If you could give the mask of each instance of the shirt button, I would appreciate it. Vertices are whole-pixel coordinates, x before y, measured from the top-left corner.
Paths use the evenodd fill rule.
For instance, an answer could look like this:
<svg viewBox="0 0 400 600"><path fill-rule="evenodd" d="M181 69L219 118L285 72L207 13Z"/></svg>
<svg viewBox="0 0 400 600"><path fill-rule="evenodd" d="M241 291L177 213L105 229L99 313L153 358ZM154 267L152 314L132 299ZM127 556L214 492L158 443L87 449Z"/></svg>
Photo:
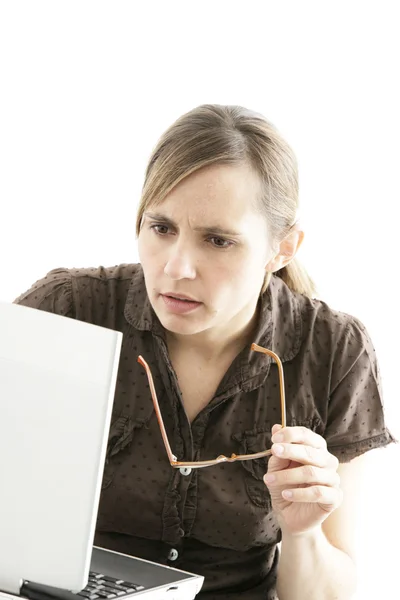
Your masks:
<svg viewBox="0 0 400 600"><path fill-rule="evenodd" d="M170 550L168 554L168 558L170 561L174 561L178 558L179 554L177 550L173 548L173 549Z"/></svg>
<svg viewBox="0 0 400 600"><path fill-rule="evenodd" d="M184 467L179 469L182 476L187 476L191 473L192 469L188 467Z"/></svg>

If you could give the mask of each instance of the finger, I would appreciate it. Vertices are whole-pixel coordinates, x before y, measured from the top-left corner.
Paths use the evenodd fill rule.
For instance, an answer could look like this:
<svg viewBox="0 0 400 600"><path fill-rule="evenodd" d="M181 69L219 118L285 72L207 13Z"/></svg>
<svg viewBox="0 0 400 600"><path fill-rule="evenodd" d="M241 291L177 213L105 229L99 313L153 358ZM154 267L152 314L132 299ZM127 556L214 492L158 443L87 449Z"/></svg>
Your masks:
<svg viewBox="0 0 400 600"><path fill-rule="evenodd" d="M273 444L271 448L273 455L281 459L287 459L304 464L312 464L319 467L326 468L330 468L337 470L339 462L337 458L326 450L302 444L282 443L277 444Z"/></svg>
<svg viewBox="0 0 400 600"><path fill-rule="evenodd" d="M282 429L282 425L276 424L272 427L271 431L273 435Z"/></svg>
<svg viewBox="0 0 400 600"><path fill-rule="evenodd" d="M278 443L282 442L303 444L322 449L326 449L327 447L326 440L321 436L308 428L301 426L295 426L293 427L286 427L277 432L273 432L272 443Z"/></svg>
<svg viewBox="0 0 400 600"><path fill-rule="evenodd" d="M291 502L302 503L318 503L322 508L327 507L331 511L333 507L337 507L341 504L343 496L342 490L337 488L321 485L302 488L296 488L288 490L282 490L282 497Z"/></svg>
<svg viewBox="0 0 400 600"><path fill-rule="evenodd" d="M279 472L286 469L290 468L290 463L291 463L290 459L282 459L272 454L268 462L268 472L271 473Z"/></svg>
<svg viewBox="0 0 400 600"><path fill-rule="evenodd" d="M314 485L325 485L333 487L340 487L340 475L334 470L317 467L314 465L304 465L304 466L278 471L271 473L268 471L264 477L264 481L269 488L288 486L296 486L301 484Z"/></svg>

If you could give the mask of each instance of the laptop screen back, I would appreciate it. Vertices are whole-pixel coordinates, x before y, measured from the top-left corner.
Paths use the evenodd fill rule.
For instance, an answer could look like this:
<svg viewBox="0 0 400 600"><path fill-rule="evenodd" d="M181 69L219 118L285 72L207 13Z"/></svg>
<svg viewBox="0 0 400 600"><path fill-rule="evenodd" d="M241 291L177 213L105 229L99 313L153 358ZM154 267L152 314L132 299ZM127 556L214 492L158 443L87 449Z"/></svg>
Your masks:
<svg viewBox="0 0 400 600"><path fill-rule="evenodd" d="M74 590L82 589L86 583L90 563L105 456L122 339L122 333L34 309L0 302L0 590L17 594L23 579Z"/></svg>

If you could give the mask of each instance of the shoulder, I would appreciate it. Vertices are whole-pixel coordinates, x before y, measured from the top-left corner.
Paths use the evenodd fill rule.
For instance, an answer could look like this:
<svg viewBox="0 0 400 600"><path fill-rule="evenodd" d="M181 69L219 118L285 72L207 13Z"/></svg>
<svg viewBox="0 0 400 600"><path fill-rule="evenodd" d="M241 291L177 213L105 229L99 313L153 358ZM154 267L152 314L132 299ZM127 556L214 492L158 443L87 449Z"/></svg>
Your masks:
<svg viewBox="0 0 400 600"><path fill-rule="evenodd" d="M19 295L13 302L17 304L69 316L71 311L71 302L72 284L71 275L68 269L59 268L50 271L44 276L32 284L30 288Z"/></svg>
<svg viewBox="0 0 400 600"><path fill-rule="evenodd" d="M81 282L83 280L90 280L102 282L108 282L113 283L117 281L130 281L132 278L138 271L141 267L139 263L133 264L127 264L123 263L123 264L107 267L102 266L82 268L62 269L57 269L51 272L63 272L67 271L72 279L77 282Z"/></svg>
<svg viewBox="0 0 400 600"><path fill-rule="evenodd" d="M303 297L302 306L302 310L303 336L315 342L319 341L324 344L339 351L353 346L355 352L357 347L360 350L368 349L374 351L369 332L363 322L355 316L342 311L336 310L320 299L312 299Z"/></svg>
<svg viewBox="0 0 400 600"><path fill-rule="evenodd" d="M302 350L298 356L302 362L306 356L313 367L319 371L323 368L329 379L330 391L334 390L339 383L345 378L351 377L356 365L370 371L372 377L379 378L379 367L373 342L367 328L359 318L351 314L334 309L322 300L303 297L301 302L302 326Z"/></svg>
<svg viewBox="0 0 400 600"><path fill-rule="evenodd" d="M111 290L114 295L124 295L125 289L129 288L130 281L140 268L140 264L123 264L110 267L64 268L57 268L50 271L43 277L37 281L26 291L13 301L15 303L68 316L75 316L76 304L80 305L93 298L92 293L97 300L102 296L108 296Z"/></svg>
<svg viewBox="0 0 400 600"><path fill-rule="evenodd" d="M132 280L137 273L141 270L141 264L122 264L109 267L100 266L96 268L69 269L71 280L73 297L79 308L83 308L87 311L94 310L100 306L107 305L112 308L117 303L125 303Z"/></svg>
<svg viewBox="0 0 400 600"><path fill-rule="evenodd" d="M263 295L261 319L266 344L270 341L269 329L272 329L272 344L283 361L291 360L297 356L302 363L307 356L316 357L321 360L328 359L339 351L343 351L351 345L360 349L370 345L370 338L365 326L357 317L334 308L325 301L318 298L313 298L289 288L278 276L271 280L268 290L268 294Z"/></svg>

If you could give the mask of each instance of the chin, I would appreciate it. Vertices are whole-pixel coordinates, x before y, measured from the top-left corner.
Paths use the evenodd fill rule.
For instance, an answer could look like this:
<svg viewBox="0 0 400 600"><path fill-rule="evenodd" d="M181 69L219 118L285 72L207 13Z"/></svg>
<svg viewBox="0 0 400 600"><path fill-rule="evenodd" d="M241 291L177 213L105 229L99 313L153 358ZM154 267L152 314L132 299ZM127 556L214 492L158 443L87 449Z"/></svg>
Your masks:
<svg viewBox="0 0 400 600"><path fill-rule="evenodd" d="M176 315L167 313L162 310L155 310L157 316L163 328L172 333L183 335L193 335L199 333L207 328L206 324L198 319L191 319L189 315Z"/></svg>
<svg viewBox="0 0 400 600"><path fill-rule="evenodd" d="M181 318L172 317L161 315L157 315L162 325L167 331L180 335L193 335L202 331L206 328L198 324L186 322Z"/></svg>

